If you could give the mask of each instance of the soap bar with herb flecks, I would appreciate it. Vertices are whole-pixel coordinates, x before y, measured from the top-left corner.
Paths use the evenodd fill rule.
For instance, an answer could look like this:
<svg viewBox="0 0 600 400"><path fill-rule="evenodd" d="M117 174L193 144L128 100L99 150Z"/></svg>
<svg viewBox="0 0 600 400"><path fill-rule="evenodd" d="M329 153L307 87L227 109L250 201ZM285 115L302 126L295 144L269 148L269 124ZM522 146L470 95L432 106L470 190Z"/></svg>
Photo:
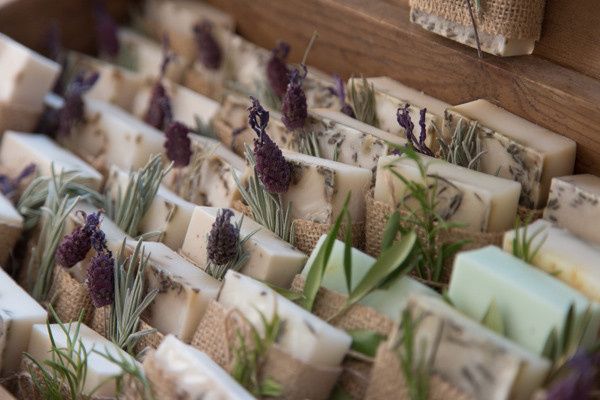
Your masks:
<svg viewBox="0 0 600 400"><path fill-rule="evenodd" d="M317 367L338 367L350 348L352 338L344 331L336 328L312 314L306 310L277 293L264 284L251 278L230 270L225 277L224 283L219 296L218 302L227 307L233 307L239 310L262 335L264 331L260 313L270 322L276 312L284 327L276 341L282 350L294 357L310 365Z"/></svg>
<svg viewBox="0 0 600 400"><path fill-rule="evenodd" d="M574 141L535 124L494 105L486 100L478 100L449 108L446 113L444 124L444 137L451 137L461 117L465 122L478 121L478 134L482 141L483 154L480 160L480 171L520 182L522 186L520 205L532 209L536 209L545 207L552 178L571 174L574 168L576 145Z"/></svg>
<svg viewBox="0 0 600 400"><path fill-rule="evenodd" d="M242 239L252 232L257 232L245 243L244 248L248 255L247 260L239 272L252 277L281 287L289 287L295 275L300 272L306 260L306 256L301 252L266 229L248 217L244 217L240 232L240 238ZM207 264L207 239L220 208L208 207L197 207L194 212L180 253L186 257L201 268L205 268ZM234 211L234 217L230 222L234 224L241 219L242 215Z"/></svg>

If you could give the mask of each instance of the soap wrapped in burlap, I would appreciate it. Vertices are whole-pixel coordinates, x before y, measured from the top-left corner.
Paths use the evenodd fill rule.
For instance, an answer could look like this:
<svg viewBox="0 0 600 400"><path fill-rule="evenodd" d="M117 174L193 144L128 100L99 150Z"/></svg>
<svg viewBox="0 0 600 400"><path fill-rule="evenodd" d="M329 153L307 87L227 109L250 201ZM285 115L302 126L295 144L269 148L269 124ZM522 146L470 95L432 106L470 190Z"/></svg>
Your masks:
<svg viewBox="0 0 600 400"><path fill-rule="evenodd" d="M54 308L58 316L62 322L68 322L77 321L83 309L83 316L82 323L87 324L92 318L94 313L94 309L87 286L73 277L68 270L59 265L55 265L53 284L51 288L50 297Z"/></svg>
<svg viewBox="0 0 600 400"><path fill-rule="evenodd" d="M336 383L341 372L341 368L327 368L310 365L301 361L285 352L275 344L270 347L260 371L260 376L270 378L282 385L284 393L278 398L290 400L300 400L307 399L316 400L327 399ZM213 360L227 371L231 371L234 363L233 347L237 344L236 333L240 332L244 335L249 335L250 331L247 321L235 309L228 309L215 301L211 301L192 339L191 345L206 353ZM251 344L251 339L246 341Z"/></svg>
<svg viewBox="0 0 600 400"><path fill-rule="evenodd" d="M356 330L365 330L372 331L388 336L393 328L394 322L371 307L355 304L340 316L329 321L346 303L347 297L339 293L321 287L315 299L312 313L324 320L328 321L336 327L347 331ZM366 360L346 357L342 366L343 370L340 379L340 386L355 399L363 399L370 379L372 363ZM291 290L295 292L302 292L305 281L302 276L297 275L292 284Z"/></svg>

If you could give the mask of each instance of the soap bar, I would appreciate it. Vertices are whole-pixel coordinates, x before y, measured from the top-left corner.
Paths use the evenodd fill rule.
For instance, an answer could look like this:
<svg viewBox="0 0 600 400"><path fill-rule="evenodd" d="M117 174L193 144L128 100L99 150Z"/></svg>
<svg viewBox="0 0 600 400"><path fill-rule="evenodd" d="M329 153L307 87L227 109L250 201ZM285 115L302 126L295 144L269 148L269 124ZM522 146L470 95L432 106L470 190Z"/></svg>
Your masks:
<svg viewBox="0 0 600 400"><path fill-rule="evenodd" d="M500 232L511 228L514 224L517 210L520 191L519 183L485 174L465 168L440 160L420 155L421 159L428 167L427 173L436 175L443 179L437 179L437 213L446 220L461 223L461 228L476 232ZM392 170L409 180L419 183L423 183L417 164L412 160L403 156L390 155L379 159L379 165L376 178L374 194L375 199L396 208L406 207L416 210L418 206L403 181L393 174ZM433 176L427 181L430 185L435 183Z"/></svg>
<svg viewBox="0 0 600 400"><path fill-rule="evenodd" d="M595 244L600 245L600 233L595 223L590 223L593 221L599 221L600 215L600 178L589 174L576 175L553 178L551 185L550 193L547 205L544 211L544 218L570 231L580 237Z"/></svg>
<svg viewBox="0 0 600 400"><path fill-rule="evenodd" d="M302 219L325 224L331 224L342 210L347 194L351 194L348 206L348 210L354 224L364 222L365 212L365 202L364 195L371 186L372 174L370 170L356 167L333 161L327 160L289 151L283 151L284 158L292 165L292 180L288 191L282 195L283 201L291 203L291 212L292 218Z"/></svg>
<svg viewBox="0 0 600 400"><path fill-rule="evenodd" d="M486 100L478 100L449 108L444 122L444 137L451 137L460 119L464 122L478 121L478 134L482 141L483 154L480 160L480 171L520 182L522 186L520 205L532 209L543 208L546 203L552 177L570 175L574 168L576 145L574 141L537 125L494 105Z"/></svg>
<svg viewBox="0 0 600 400"><path fill-rule="evenodd" d="M600 302L600 247L596 246L577 237L568 231L555 226L551 222L540 219L524 228L519 228L519 233L522 238L526 231L528 239L533 238L530 248L535 249L539 248L531 263L561 280L570 286L584 294L593 301ZM511 254L513 250L513 240L515 236L515 230L507 232L504 236L503 249Z"/></svg>
<svg viewBox="0 0 600 400"><path fill-rule="evenodd" d="M303 82L302 86L306 96L307 104L309 109L316 108L321 108L335 110L340 110L343 105L337 95L332 92L332 89L336 87L336 83L332 77L321 71L309 66L307 75Z"/></svg>
<svg viewBox="0 0 600 400"><path fill-rule="evenodd" d="M0 370L1 376L5 377L10 375L19 371L22 354L27 348L30 338L31 330L33 325L45 323L47 316L45 309L39 304L24 290L0 267L0 343L1 347Z"/></svg>
<svg viewBox="0 0 600 400"><path fill-rule="evenodd" d="M591 311L591 319L582 341L583 346L589 345L596 337L600 323L600 306L596 303L591 303L586 297L555 278L531 266L496 247L490 246L477 250L459 253L455 260L448 293L449 298L457 309L476 320L482 320L493 301L503 319L507 337L536 354L541 354L551 332L555 329L561 339L570 306L574 306L576 322L580 324L588 307Z"/></svg>
<svg viewBox="0 0 600 400"><path fill-rule="evenodd" d="M144 242L145 254L149 255L149 260L146 271L147 290L159 289L159 293L147 310L147 322L164 334L172 334L186 343L190 341L210 301L216 300L221 283L161 243L153 242ZM129 241L127 245L130 250L134 249L137 242Z"/></svg>
<svg viewBox="0 0 600 400"><path fill-rule="evenodd" d="M419 321L415 328L414 341L429 359L435 351L432 363L433 371L440 374L467 393L478 399L502 400L506 399L529 400L536 389L543 384L550 367L548 360L520 347L509 340L482 326L459 312L441 299L430 296L414 295L409 299L408 308L414 321ZM415 354L421 354L418 350Z"/></svg>
<svg viewBox="0 0 600 400"><path fill-rule="evenodd" d="M80 325L79 335L75 337L76 323L65 324L68 334L57 324L37 324L33 326L27 352L37 361L42 364L47 360L52 360L51 348L52 348L51 340L48 330L52 332L55 345L59 348L66 348L68 339L80 341L87 354L87 373L83 387L83 394L90 394L93 389L98 388L93 395L112 397L116 395L117 386L114 378L122 374L123 369L96 352L109 353L118 358L124 357L133 363L137 363L135 359L86 325Z"/></svg>
<svg viewBox="0 0 600 400"><path fill-rule="evenodd" d="M78 171L79 177L77 181L95 190L100 190L103 180L102 175L88 164L70 152L61 147L46 135L14 132L15 131L7 131L2 138L2 145L0 149L0 163L11 171L11 175L17 175L30 164L35 164L37 173L42 176L52 176L52 164L57 177L62 172Z"/></svg>
<svg viewBox="0 0 600 400"><path fill-rule="evenodd" d="M0 102L29 107L36 111L42 111L45 94L50 91L61 69L59 64L44 57L15 41L4 34L0 34L0 73L2 77L0 81Z"/></svg>
<svg viewBox="0 0 600 400"><path fill-rule="evenodd" d="M2 238L0 242L0 266L5 265L9 258L17 241L20 239L23 227L23 218L14 207L10 200L0 193L0 238Z"/></svg>
<svg viewBox="0 0 600 400"><path fill-rule="evenodd" d="M228 400L253 400L254 398L225 371L206 354L195 348L180 341L172 335L167 335L153 355L154 366L160 369L161 374L172 383L177 389L182 398L197 399Z"/></svg>
<svg viewBox="0 0 600 400"><path fill-rule="evenodd" d="M276 341L283 351L308 364L318 367L336 367L340 365L350 347L352 339L346 332L332 326L274 291L264 284L244 275L230 270L226 274L223 286L218 300L223 306L237 308L261 334L264 330L260 312L270 321L275 313L280 317L284 327Z"/></svg>
<svg viewBox="0 0 600 400"><path fill-rule="evenodd" d="M243 159L228 149L221 143L216 140L196 135L190 135L192 146L192 157L188 166L180 168L172 168L164 179L163 184L183 198L198 205L232 207L237 192L237 188L234 176L242 177L247 166Z"/></svg>
<svg viewBox="0 0 600 400"><path fill-rule="evenodd" d="M244 217L240 232L241 239L251 233L257 231L245 244L244 248L249 257L240 272L259 280L282 287L289 287L294 277L304 265L306 258L304 254L276 236L271 232L248 217ZM196 207L180 253L203 269L207 264L207 239L220 208L204 207ZM241 214L234 211L234 218L230 221L234 224L240 220Z"/></svg>
<svg viewBox="0 0 600 400"><path fill-rule="evenodd" d="M60 139L62 144L85 159L94 159L100 157L106 167L114 165L124 170L138 169L144 166L152 155L163 153L164 137L163 133L142 122L122 109L102 101L86 98L85 103L85 121L74 129L71 135Z"/></svg>
<svg viewBox="0 0 600 400"><path fill-rule="evenodd" d="M373 86L375 97L376 114L380 129L384 130L393 134L405 137L405 130L398 124L397 117L397 110L404 107L405 105L409 105L409 113L412 121L415 127L414 133L418 138L419 130L420 110L426 108L427 110L425 119L427 136L427 143L429 147L435 147L436 143L435 139L441 131L442 125L442 117L445 109L451 105L387 77L367 78L367 83ZM364 88L362 79L356 78L351 78L348 82L347 94L351 92L353 83L357 90Z"/></svg>
<svg viewBox="0 0 600 400"><path fill-rule="evenodd" d="M164 57L163 46L158 42L156 42L128 28L120 28L118 32L118 37L120 48L120 54L116 61L123 67L130 69L148 78L156 78L159 76ZM178 82L182 79L183 72L188 62L182 57L171 52L171 58L166 70L164 77L174 82Z"/></svg>
<svg viewBox="0 0 600 400"><path fill-rule="evenodd" d="M409 277L398 279L385 289L377 289L361 300L359 303L371 307L394 321L399 321L402 311L406 306L409 296L415 293L438 296L437 292ZM335 239L329 261L326 266L321 285L326 288L344 295L348 294L344 269L344 257L345 243ZM375 263L375 259L355 248L352 248L351 255L352 261L351 286L353 290ZM302 275L305 279L313 266L317 255L326 239L326 235L322 235L302 271Z"/></svg>

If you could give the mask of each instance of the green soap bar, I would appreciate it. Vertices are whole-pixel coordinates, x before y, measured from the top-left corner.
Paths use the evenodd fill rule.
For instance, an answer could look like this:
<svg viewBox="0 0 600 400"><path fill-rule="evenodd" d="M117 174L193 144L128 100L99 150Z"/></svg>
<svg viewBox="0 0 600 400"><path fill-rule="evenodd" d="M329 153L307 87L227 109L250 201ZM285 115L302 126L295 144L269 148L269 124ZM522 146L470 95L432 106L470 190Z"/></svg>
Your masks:
<svg viewBox="0 0 600 400"><path fill-rule="evenodd" d="M449 288L448 295L455 307L467 315L479 321L483 318L490 305L494 300L503 320L506 330L505 335L512 340L537 354L541 354L552 330L556 329L560 336L563 331L571 303L575 306L576 321L580 321L589 306L593 315L582 343L588 345L596 336L600 325L600 305L590 301L584 296L555 278L535 268L494 246L489 246L478 250L460 253L456 258Z"/></svg>

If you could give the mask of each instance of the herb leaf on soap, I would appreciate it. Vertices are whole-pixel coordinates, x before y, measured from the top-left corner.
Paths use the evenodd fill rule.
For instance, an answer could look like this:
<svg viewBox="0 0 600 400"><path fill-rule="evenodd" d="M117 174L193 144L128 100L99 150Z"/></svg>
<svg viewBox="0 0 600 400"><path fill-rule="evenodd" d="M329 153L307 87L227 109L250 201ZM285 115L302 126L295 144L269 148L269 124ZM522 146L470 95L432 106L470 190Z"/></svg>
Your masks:
<svg viewBox="0 0 600 400"><path fill-rule="evenodd" d="M456 165L474 170L479 172L481 158L486 152L482 147L482 142L478 132L478 122L464 122L469 127L465 130L463 123L463 118L459 118L449 143L441 137L438 137L438 142L440 149L440 157L446 161ZM447 120L450 115L446 115Z"/></svg>
<svg viewBox="0 0 600 400"><path fill-rule="evenodd" d="M114 378L116 381L118 394L123 392L124 377L128 376L132 377L138 393L144 400L156 400L150 382L147 378L143 369L134 359L121 352L116 352L116 355L105 348L103 353L94 349L94 352L122 369L122 373Z"/></svg>
<svg viewBox="0 0 600 400"><path fill-rule="evenodd" d="M529 264L531 264L543 246L548 236L546 229L542 227L530 234L528 233L528 229L531 219L531 215L528 215L522 224L519 217L515 218L514 235L512 242L512 254L518 258ZM534 246L534 243L539 236L546 231L546 234L540 238Z"/></svg>
<svg viewBox="0 0 600 400"><path fill-rule="evenodd" d="M356 82L356 78L351 78L352 85L351 83L349 94L349 100L357 120L372 126L379 127L379 123L377 115L375 92L373 84L368 82L366 78L363 77L360 86L357 87Z"/></svg>

